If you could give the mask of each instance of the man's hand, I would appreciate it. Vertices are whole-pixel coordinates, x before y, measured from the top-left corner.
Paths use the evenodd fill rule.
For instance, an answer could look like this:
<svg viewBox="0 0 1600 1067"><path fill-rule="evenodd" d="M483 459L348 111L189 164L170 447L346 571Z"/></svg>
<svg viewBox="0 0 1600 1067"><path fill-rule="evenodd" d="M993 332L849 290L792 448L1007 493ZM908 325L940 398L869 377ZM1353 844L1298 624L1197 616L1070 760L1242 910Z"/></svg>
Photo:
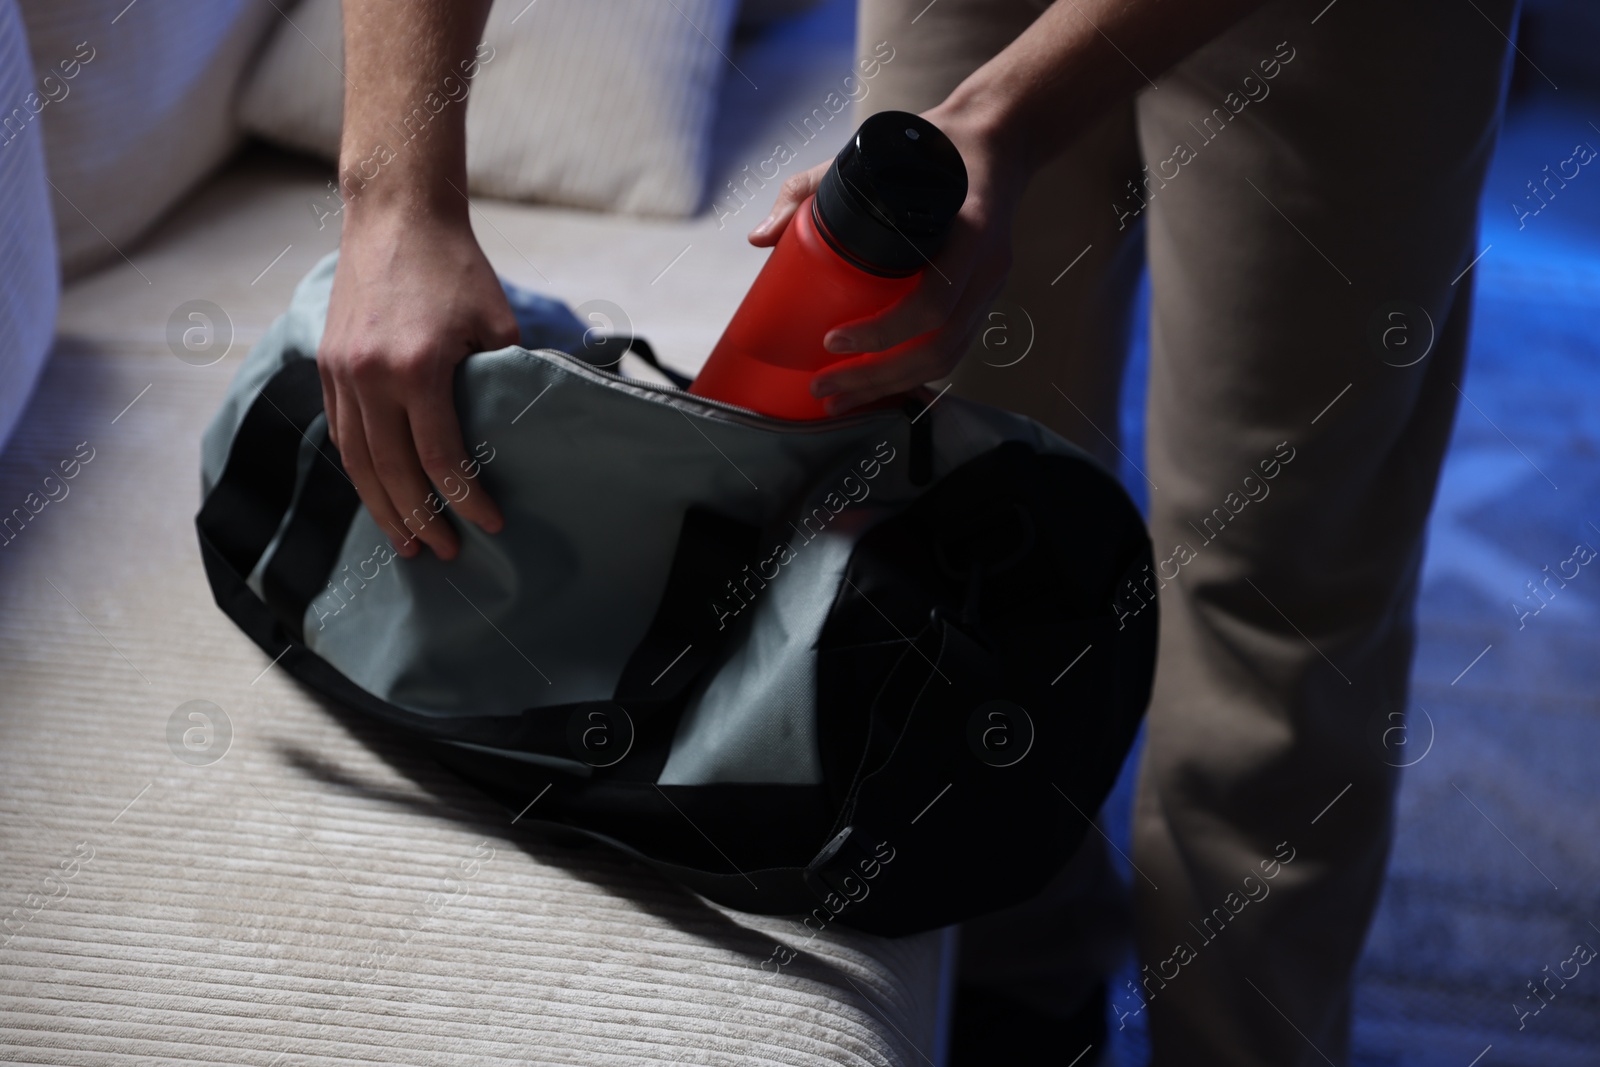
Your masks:
<svg viewBox="0 0 1600 1067"><path fill-rule="evenodd" d="M944 249L931 262L913 293L879 315L839 326L825 335L825 348L846 358L815 374L810 387L832 415L923 384L953 371L981 324L988 305L1000 292L1010 265L1010 231L1019 198L1034 170L1060 151L1116 101L1149 83L1145 72L1158 74L1261 4L1263 0L1193 0L1176 6L1159 0L1057 0L1000 53L960 84L943 103L922 115L945 132L960 151L968 169L969 193ZM775 244L800 203L817 188L826 164L791 178L783 187L772 213L748 237L758 247ZM903 352L886 353L886 349L931 334Z"/></svg>
<svg viewBox="0 0 1600 1067"><path fill-rule="evenodd" d="M460 539L438 507L428 507L430 491L450 500L456 512L493 534L503 526L502 514L483 489L466 476L471 469L452 399L454 369L467 355L516 343L518 328L502 289L465 221L385 217L349 228L343 236L325 331L318 354L330 432L361 499L403 557L416 555L420 539L445 560L455 557Z"/></svg>
<svg viewBox="0 0 1600 1067"><path fill-rule="evenodd" d="M424 542L443 560L455 557L460 539L443 511L446 498L460 515L494 534L504 518L481 486L472 481L453 401L453 370L469 353L505 347L517 340L517 327L507 301L470 228L466 196L465 107L490 0L343 0L347 90L340 156L340 183L346 204L341 249L318 357L330 433L363 503L403 557L415 556Z"/></svg>
<svg viewBox="0 0 1600 1067"><path fill-rule="evenodd" d="M811 394L824 399L828 414L838 414L881 398L904 392L952 372L982 325L986 309L1001 290L1011 263L1011 225L1027 175L1020 159L1004 151L979 121L944 104L922 115L946 133L960 151L968 171L969 193L943 249L924 268L920 283L908 296L875 316L837 326L824 337L825 348L843 358L812 377ZM785 181L771 215L748 236L757 247L774 245L805 198L813 194L829 164L823 164ZM913 348L888 354L886 350L923 335L927 338Z"/></svg>

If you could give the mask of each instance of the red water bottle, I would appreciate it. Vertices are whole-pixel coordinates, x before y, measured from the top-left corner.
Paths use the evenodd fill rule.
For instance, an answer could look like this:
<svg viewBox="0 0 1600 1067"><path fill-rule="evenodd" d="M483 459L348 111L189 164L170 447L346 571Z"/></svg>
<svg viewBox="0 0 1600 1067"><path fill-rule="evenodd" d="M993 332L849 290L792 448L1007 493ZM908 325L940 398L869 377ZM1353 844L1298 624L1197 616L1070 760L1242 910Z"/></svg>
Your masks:
<svg viewBox="0 0 1600 1067"><path fill-rule="evenodd" d="M810 382L818 370L845 357L826 351L822 338L833 328L876 314L908 295L944 239L967 194L967 174L958 150L937 127L916 115L888 110L868 118L834 160L813 196L802 202L689 392L782 418L800 420L826 418L823 401L810 395Z"/></svg>

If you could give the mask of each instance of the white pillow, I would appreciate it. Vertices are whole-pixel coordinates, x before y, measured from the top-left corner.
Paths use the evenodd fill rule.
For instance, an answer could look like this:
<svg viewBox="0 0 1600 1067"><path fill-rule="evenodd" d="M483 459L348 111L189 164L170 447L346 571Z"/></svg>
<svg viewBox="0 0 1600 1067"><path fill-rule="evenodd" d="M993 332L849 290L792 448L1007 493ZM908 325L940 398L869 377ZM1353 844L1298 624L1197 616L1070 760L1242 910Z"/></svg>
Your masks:
<svg viewBox="0 0 1600 1067"><path fill-rule="evenodd" d="M26 405L52 342L59 291L59 279L40 124L35 109L46 108L30 62L25 31L15 0L0 0L0 101L12 109L0 117L0 277L6 281L0 289L0 449L5 444ZM53 72L41 68L44 77ZM57 92L52 81L49 92Z"/></svg>
<svg viewBox="0 0 1600 1067"><path fill-rule="evenodd" d="M474 78L441 85L432 97L417 101L409 128L396 116L397 136L372 149L372 158L405 151L405 137L467 93L468 186L473 193L638 214L679 216L695 213L703 199L718 88L724 75L735 76L726 57L737 0L502 0L492 7ZM275 33L240 97L239 118L244 128L287 146L337 160L344 89L340 0L302 0Z"/></svg>
<svg viewBox="0 0 1600 1067"><path fill-rule="evenodd" d="M231 103L240 77L269 20L278 19L270 5L254 0L28 0L20 0L34 63L41 77L56 71L56 95L35 119L44 127L47 169L57 191L53 200L62 268L68 277L129 252L133 239L227 155L237 141Z"/></svg>

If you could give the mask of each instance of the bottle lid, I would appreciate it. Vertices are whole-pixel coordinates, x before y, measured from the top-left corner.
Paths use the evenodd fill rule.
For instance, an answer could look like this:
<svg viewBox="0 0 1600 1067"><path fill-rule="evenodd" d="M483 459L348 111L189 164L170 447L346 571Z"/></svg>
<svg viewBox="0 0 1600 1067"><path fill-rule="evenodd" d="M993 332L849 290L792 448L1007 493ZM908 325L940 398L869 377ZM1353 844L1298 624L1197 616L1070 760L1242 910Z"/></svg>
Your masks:
<svg viewBox="0 0 1600 1067"><path fill-rule="evenodd" d="M967 172L959 151L940 129L915 114L886 110L867 119L839 153L819 184L815 206L826 235L835 249L865 269L888 274L910 273L921 267L939 251L967 195Z"/></svg>

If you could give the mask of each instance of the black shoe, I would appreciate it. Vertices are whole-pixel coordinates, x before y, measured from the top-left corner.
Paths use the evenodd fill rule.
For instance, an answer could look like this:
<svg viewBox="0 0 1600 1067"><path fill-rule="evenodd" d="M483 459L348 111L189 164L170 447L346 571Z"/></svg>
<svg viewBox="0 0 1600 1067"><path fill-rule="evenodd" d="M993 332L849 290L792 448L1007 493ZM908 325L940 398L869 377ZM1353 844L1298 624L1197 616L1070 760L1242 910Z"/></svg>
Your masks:
<svg viewBox="0 0 1600 1067"><path fill-rule="evenodd" d="M1047 1015L1014 1000L977 986L958 986L954 998L949 1067L1067 1067L1091 1045L1099 1051L1107 1039L1107 987L1103 984L1096 986L1073 1016L1063 1019ZM1088 1057L1082 1063L1093 1063Z"/></svg>

